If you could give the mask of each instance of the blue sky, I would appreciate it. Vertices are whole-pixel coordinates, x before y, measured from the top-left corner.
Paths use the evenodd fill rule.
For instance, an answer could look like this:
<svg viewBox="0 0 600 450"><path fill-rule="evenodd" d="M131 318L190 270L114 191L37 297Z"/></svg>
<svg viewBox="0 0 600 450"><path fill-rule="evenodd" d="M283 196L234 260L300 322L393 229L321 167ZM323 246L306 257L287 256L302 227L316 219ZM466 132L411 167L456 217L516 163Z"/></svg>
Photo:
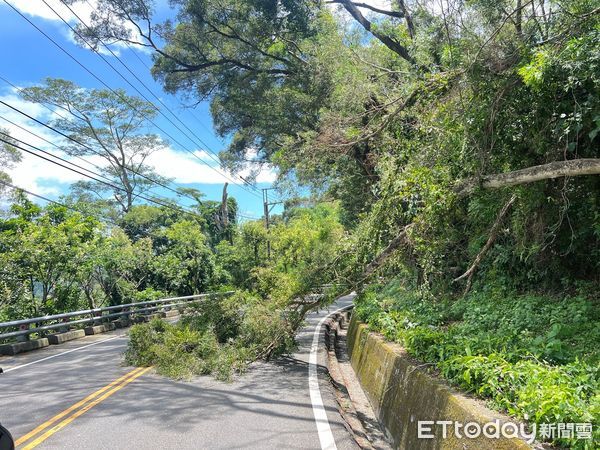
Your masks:
<svg viewBox="0 0 600 450"><path fill-rule="evenodd" d="M218 153L226 144L214 134L207 103L201 103L192 110L184 107L184 101L163 92L160 85L153 80L146 65L151 67L151 58L149 53L124 47L113 47L120 57L153 92L195 133L189 138L160 114L154 121L174 139L169 138L150 124L148 131L162 135L169 143L169 147L152 155L148 161L160 174L174 179L174 185L197 188L206 194L206 199L219 200L224 182L230 178L243 185L240 179L231 174L225 175L207 152ZM0 2L0 60L4 62L0 67L0 75L18 87L25 87L41 83L45 77L68 79L85 88L104 88L102 84L66 55L24 19L11 9L4 2ZM41 0L7 0L86 67L112 88L122 88L132 95L140 95L131 87L95 53L76 45L68 28ZM50 198L55 198L68 191L69 185L83 177L38 158L25 155L22 162L9 172L14 184ZM42 106L29 103L20 99L15 89L0 79L0 99L44 122L51 118L51 112ZM241 214L258 217L262 216L262 201L260 193L245 186L246 190L230 182L229 193L239 201ZM0 104L0 115L53 142L59 143L59 136ZM0 118L0 127L7 128L14 137L65 157L57 149ZM106 58L144 94L158 106L158 101L122 67L113 55L105 54ZM257 188L269 187L275 178L275 171L265 167L257 178ZM74 26L78 20L57 0L45 0ZM90 5L84 3L77 6L75 11L85 21L89 19ZM165 1L160 1L159 6L161 15L169 14ZM154 193L168 197L170 192L155 188ZM181 128L186 129L164 110L165 114ZM191 203L184 198L182 204ZM197 158L186 151L194 152ZM88 158L93 163L101 163ZM200 143L196 136L205 144Z"/></svg>

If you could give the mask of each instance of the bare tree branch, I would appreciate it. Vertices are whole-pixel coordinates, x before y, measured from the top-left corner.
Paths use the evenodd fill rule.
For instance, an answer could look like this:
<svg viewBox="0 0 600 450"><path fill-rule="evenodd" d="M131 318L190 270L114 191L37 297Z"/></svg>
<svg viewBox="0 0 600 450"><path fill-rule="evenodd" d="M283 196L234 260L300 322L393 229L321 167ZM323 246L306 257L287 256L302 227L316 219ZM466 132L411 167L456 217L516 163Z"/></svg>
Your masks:
<svg viewBox="0 0 600 450"><path fill-rule="evenodd" d="M483 247L477 255L474 261L467 271L460 276L454 279L453 282L457 282L467 277L467 283L464 292L465 295L470 290L472 283L472 278L477 268L485 255L490 249L495 241L500 230L501 225L510 208L516 199L516 195L512 195L506 204L502 208L498 214L496 219L490 231L488 239Z"/></svg>
<svg viewBox="0 0 600 450"><path fill-rule="evenodd" d="M399 18L403 18L405 17L403 12L397 11L384 10L368 4L360 2L354 2L353 0L352 4L357 7L362 8L368 9L374 12L392 17ZM324 3L333 4L341 4L344 2L341 0L331 0Z"/></svg>
<svg viewBox="0 0 600 450"><path fill-rule="evenodd" d="M356 5L351 0L337 0L350 14L356 21L387 47L412 65L416 65L416 61L414 59L409 53L408 49L396 40L374 29L373 24L364 16Z"/></svg>

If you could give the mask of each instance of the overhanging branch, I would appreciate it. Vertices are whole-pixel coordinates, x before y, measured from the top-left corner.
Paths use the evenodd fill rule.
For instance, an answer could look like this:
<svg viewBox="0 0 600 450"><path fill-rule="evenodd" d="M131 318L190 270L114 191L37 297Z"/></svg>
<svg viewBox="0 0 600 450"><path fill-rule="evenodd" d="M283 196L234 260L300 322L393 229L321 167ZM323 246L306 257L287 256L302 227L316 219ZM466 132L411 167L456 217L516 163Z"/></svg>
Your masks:
<svg viewBox="0 0 600 450"><path fill-rule="evenodd" d="M405 17L404 13L399 11L384 10L363 2L350 2L356 7L368 9L374 12L392 17L399 18L401 19ZM340 0L331 0L326 2L330 4L340 4L344 2Z"/></svg>
<svg viewBox="0 0 600 450"><path fill-rule="evenodd" d="M559 161L510 172L485 176L478 180L474 179L464 181L458 184L455 190L460 198L473 193L478 186L485 189L495 189L519 185L549 179L571 176L600 175L600 159L576 159L578 160ZM398 248L407 243L407 232L413 224L409 224L403 228L395 238L367 265L362 274L359 284L368 278L385 263L385 262ZM502 220L515 200L514 195L500 212L496 221L490 232L490 237L469 270L454 281L458 281L466 277L470 279L480 261L493 243L497 234Z"/></svg>
<svg viewBox="0 0 600 450"><path fill-rule="evenodd" d="M417 63L409 53L407 48L394 39L374 29L371 22L364 16L356 5L351 0L337 0L359 24L368 31L388 48L413 65Z"/></svg>
<svg viewBox="0 0 600 450"><path fill-rule="evenodd" d="M458 183L455 189L459 197L469 196L478 186L485 189L495 189L525 184L537 181L562 177L592 175L600 174L600 159L578 159L574 160L557 161L510 172L490 175L485 175L479 179L469 179Z"/></svg>

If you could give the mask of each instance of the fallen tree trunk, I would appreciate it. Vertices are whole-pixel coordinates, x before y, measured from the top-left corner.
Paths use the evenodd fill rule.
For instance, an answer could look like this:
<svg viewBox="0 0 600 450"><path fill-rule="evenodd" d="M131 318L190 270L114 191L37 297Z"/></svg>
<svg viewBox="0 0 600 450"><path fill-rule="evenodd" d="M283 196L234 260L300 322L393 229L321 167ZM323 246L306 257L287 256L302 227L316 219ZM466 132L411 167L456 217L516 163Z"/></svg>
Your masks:
<svg viewBox="0 0 600 450"><path fill-rule="evenodd" d="M363 272L361 279L363 281L372 275L387 259L397 249L407 242L407 233L412 226L412 223L403 228L400 232L388 245L382 252L378 254L376 258L372 260Z"/></svg>
<svg viewBox="0 0 600 450"><path fill-rule="evenodd" d="M471 179L458 183L455 190L460 197L468 196L478 187L486 189L495 189L525 184L537 181L562 177L572 176L595 175L600 174L600 159L578 159L574 160L557 161L510 172L483 176L479 179Z"/></svg>
<svg viewBox="0 0 600 450"><path fill-rule="evenodd" d="M488 189L495 189L519 185L549 179L571 176L600 175L600 159L593 159L589 158L554 162L505 173L486 175L478 179L471 179L463 181L457 184L455 190L459 197L465 197L473 193L477 187ZM409 224L401 230L399 234L369 263L363 272L359 284L368 278L380 267L384 264L388 257L392 255L396 249L406 242L407 231L413 225ZM506 211L502 210L504 215L514 200L505 206ZM481 258L488 249L484 248ZM464 276L470 276L467 271L460 279ZM476 266L471 268L475 270Z"/></svg>
<svg viewBox="0 0 600 450"><path fill-rule="evenodd" d="M491 229L486 243L477 255L473 263L465 273L453 280L453 282L457 282L467 277L467 282L464 293L465 295L470 290L472 283L472 278L477 268L485 255L490 249L495 241L500 229L500 227L504 219L510 208L516 199L516 195L512 195L508 202L503 207L499 213Z"/></svg>

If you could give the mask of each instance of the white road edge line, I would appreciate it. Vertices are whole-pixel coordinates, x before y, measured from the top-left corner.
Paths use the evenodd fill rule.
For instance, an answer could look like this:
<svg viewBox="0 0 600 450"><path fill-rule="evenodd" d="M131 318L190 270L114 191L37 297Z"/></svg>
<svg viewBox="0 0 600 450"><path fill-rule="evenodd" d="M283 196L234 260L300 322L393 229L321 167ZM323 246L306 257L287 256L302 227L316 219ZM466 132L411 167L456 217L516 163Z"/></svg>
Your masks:
<svg viewBox="0 0 600 450"><path fill-rule="evenodd" d="M312 407L322 450L338 450L335 441L327 416L320 390L317 369L319 340L322 326L327 319L332 315L349 308L352 305L349 305L338 309L328 314L320 320L314 332L309 358L308 376L309 380L309 389Z"/></svg>
<svg viewBox="0 0 600 450"><path fill-rule="evenodd" d="M6 369L4 369L4 373L6 373L19 369L54 358L70 353L90 347L96 345L115 339L125 337L124 335L118 335L89 344L73 349L57 354L53 355L21 365Z"/></svg>

